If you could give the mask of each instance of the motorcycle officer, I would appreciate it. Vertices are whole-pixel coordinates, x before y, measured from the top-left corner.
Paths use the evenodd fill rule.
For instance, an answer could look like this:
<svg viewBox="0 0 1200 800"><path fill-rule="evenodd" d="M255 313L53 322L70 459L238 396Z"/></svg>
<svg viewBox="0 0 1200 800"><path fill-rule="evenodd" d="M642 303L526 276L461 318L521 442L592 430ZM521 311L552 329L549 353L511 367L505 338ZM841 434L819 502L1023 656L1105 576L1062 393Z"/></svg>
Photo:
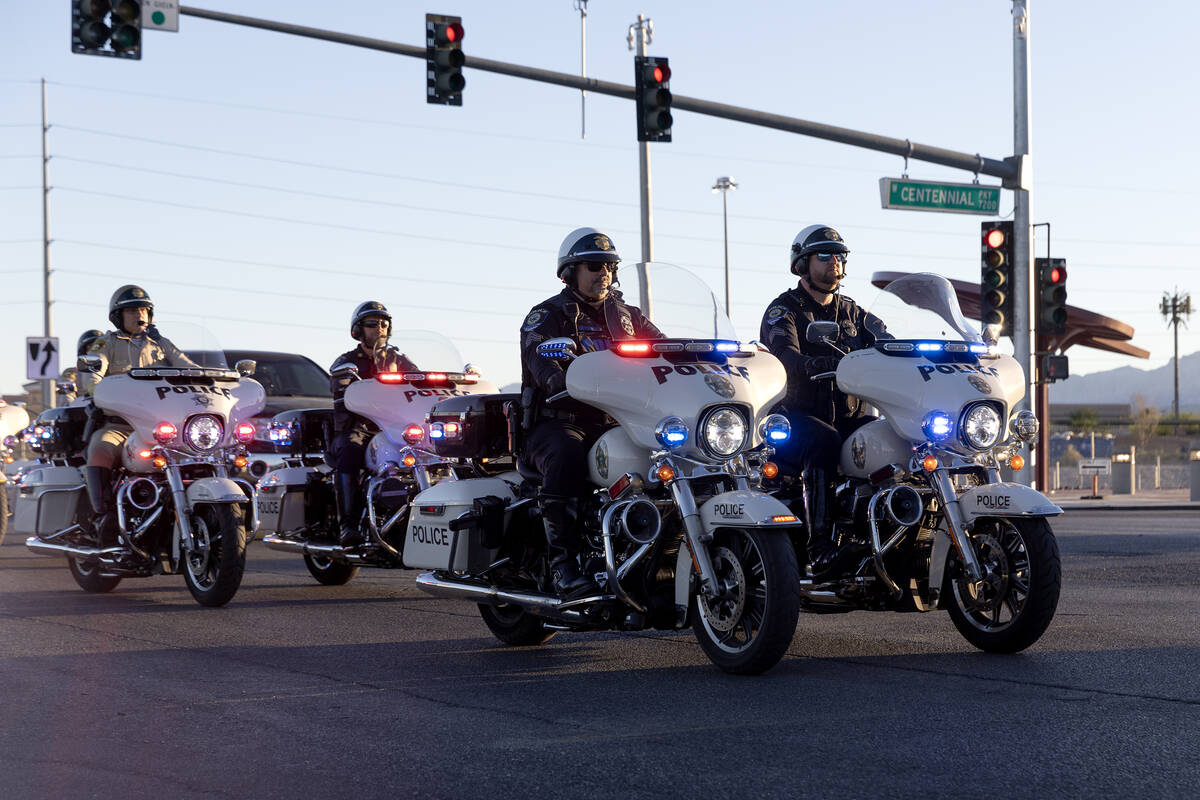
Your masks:
<svg viewBox="0 0 1200 800"><path fill-rule="evenodd" d="M359 379L370 379L382 372L411 372L419 369L410 359L388 343L391 332L392 317L380 301L365 301L356 307L351 318L350 334L359 344L353 349L339 356L331 367L331 390L334 398L332 450L340 521L339 541L343 548L361 544L363 540L359 525L362 507L358 483L364 466L366 446L374 432L372 424L366 419L347 410L344 398L347 387L355 380L352 375L336 373L347 365L355 366Z"/></svg>
<svg viewBox="0 0 1200 800"><path fill-rule="evenodd" d="M522 455L544 478L538 498L545 529L554 592L564 598L583 596L596 587L591 578L581 573L578 559L583 541L576 523L578 501L587 490L587 454L591 445L614 421L601 411L569 399L548 407L544 401L565 390L567 363L538 356L537 346L550 338L569 337L575 340L578 353L606 350L613 341L628 339L658 339L664 336L638 309L625 304L615 286L620 258L610 238L594 228L582 227L570 232L561 243L557 258L557 276L566 286L560 293L536 305L524 320L521 331L522 401L525 411L527 437Z"/></svg>
<svg viewBox="0 0 1200 800"><path fill-rule="evenodd" d="M845 275L849 249L837 231L827 225L810 225L796 234L791 247L790 270L800 278L797 287L783 293L768 306L761 323L760 338L784 365L789 382L781 410L791 422L792 436L779 449L779 461L802 473L811 527L808 547L810 572L815 576L829 571L843 556L832 536L829 503L843 440L875 417L867 414L860 399L842 392L831 377L813 381L811 377L836 370L843 353L873 346L876 340L890 338L882 321L839 292L840 284ZM838 350L823 342L807 342L807 324L820 320L837 322L839 327L834 342Z"/></svg>
<svg viewBox="0 0 1200 800"><path fill-rule="evenodd" d="M129 284L119 287L110 298L108 318L116 329L91 339L85 355L100 356L100 367L94 371L88 370L81 356L78 372L78 393L91 395L103 376L123 374L134 368L157 366L196 367L195 363L160 333L154 323L154 304L141 286ZM108 512L113 470L120 458L121 450L133 429L124 420L117 417L104 417L102 426L93 433L88 443L85 480L92 509L94 530L102 546L115 541L116 517ZM80 346L86 336L99 331L89 331L80 337Z"/></svg>
<svg viewBox="0 0 1200 800"><path fill-rule="evenodd" d="M79 374L76 367L68 367L63 370L58 379L56 393L59 400L58 405L70 405L77 397L79 393ZM91 329L82 333L77 342L77 358L86 354L91 344L96 340L104 336L103 332L97 329Z"/></svg>

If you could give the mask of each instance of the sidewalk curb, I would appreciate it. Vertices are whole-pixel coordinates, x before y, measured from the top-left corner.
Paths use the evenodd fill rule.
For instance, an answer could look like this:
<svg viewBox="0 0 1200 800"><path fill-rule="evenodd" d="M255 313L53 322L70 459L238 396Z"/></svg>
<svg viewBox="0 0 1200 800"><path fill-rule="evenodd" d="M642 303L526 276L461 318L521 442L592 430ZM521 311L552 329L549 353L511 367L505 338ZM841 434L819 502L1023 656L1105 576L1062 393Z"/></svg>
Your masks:
<svg viewBox="0 0 1200 800"><path fill-rule="evenodd" d="M1116 502L1112 503L1100 502L1093 504L1087 501L1072 501L1065 503L1055 503L1066 512L1077 510L1128 511L1184 511L1191 510L1200 511L1200 502L1195 501L1182 503L1174 502L1157 502L1153 501L1141 503L1131 502Z"/></svg>

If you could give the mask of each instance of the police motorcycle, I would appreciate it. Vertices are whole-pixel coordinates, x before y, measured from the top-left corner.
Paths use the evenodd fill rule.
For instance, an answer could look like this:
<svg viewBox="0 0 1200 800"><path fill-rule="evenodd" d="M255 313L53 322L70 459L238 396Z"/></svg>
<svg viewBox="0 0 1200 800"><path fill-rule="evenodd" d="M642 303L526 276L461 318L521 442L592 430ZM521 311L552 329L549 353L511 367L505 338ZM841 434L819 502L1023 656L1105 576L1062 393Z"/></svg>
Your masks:
<svg viewBox="0 0 1200 800"><path fill-rule="evenodd" d="M14 515L14 529L28 536L25 545L37 554L65 557L73 579L85 592L111 592L124 578L181 573L195 601L214 608L231 601L243 577L246 547L257 526L251 484L230 474L247 463L246 445L255 437L250 418L265 405L265 392L251 377L255 364L246 360L230 370L210 334L197 326L171 323L172 341L193 355L198 367L147 367L101 378L91 397L80 398L67 407L52 409L40 415L42 464L28 470L22 478ZM116 515L118 543L100 547L93 533L82 467L90 433L117 417L133 428L113 477L114 496L108 500ZM99 356L87 355L80 358L81 371L99 370Z"/></svg>
<svg viewBox="0 0 1200 800"><path fill-rule="evenodd" d="M485 624L500 641L510 645L540 645L559 631L682 629L690 625L707 657L726 672L752 674L767 671L782 658L794 634L798 614L797 563L788 535L800 521L780 502L759 490L763 474L775 475L771 445L788 437L788 420L769 411L785 392L786 380L781 363L767 351L739 343L707 287L683 269L651 263L646 268L656 286L671 286L670 299L652 308L655 324L678 339L616 342L611 349L579 353L572 338L552 339L539 344L539 356L569 360L565 391L546 401L552 404L567 397L600 408L617 422L590 447L587 464L593 492L578 511L585 541L584 572L594 575L598 587L592 595L563 601L553 592L547 561L546 540L535 501L541 477L518 457L517 472L437 483L414 497L408 528L405 563L431 569L417 578L417 586L432 595L476 602ZM429 412L431 425L458 425L456 436L445 435L434 444L440 452L470 460L495 454L487 448L518 429L521 406L517 395L445 399ZM632 291L625 301L637 304Z"/></svg>
<svg viewBox="0 0 1200 800"><path fill-rule="evenodd" d="M456 423L427 427L424 418L435 403L450 397L497 393L497 386L483 379L474 367L455 368L463 362L455 346L446 338L430 331L396 330L389 337L421 371L385 373L361 381L354 366L346 366L345 373L356 380L346 388L344 399L346 409L369 420L378 430L366 447L364 471L359 484L361 517L357 522L366 534L366 544L346 547L339 544L339 523L329 442L333 439L331 408L284 411L273 418L269 436L279 449L287 453L283 466L270 472L258 483L258 503L264 544L272 549L302 554L310 574L322 585L344 585L353 579L360 567L405 568L405 536L412 497L437 482L482 474L487 462L463 464L434 452L431 444L443 436L458 434Z"/></svg>
<svg viewBox="0 0 1200 800"><path fill-rule="evenodd" d="M8 527L10 510L16 485L13 479L21 467L20 459L21 437L29 423L29 415L20 405L11 405L0 398L0 544L4 541Z"/></svg>
<svg viewBox="0 0 1200 800"><path fill-rule="evenodd" d="M987 652L1010 653L1026 649L1040 638L1054 617L1061 586L1060 556L1048 518L1063 511L1033 488L1002 480L1001 469L1020 470L1025 464L1020 451L1037 438L1040 423L1031 411L1012 411L1024 394L1024 375L1017 360L996 350L997 330L989 326L982 337L962 316L954 288L945 277L923 273L907 275L888 283L871 309L897 338L878 341L874 347L845 354L836 370L811 379L836 381L839 388L878 409L882 417L859 428L843 443L833 509L833 531L841 546L866 554L833 575L800 580L803 611L821 613L865 610L926 611L946 609L959 633L974 646ZM806 339L832 344L837 322L815 321L807 327ZM803 515L804 502L792 505Z"/></svg>

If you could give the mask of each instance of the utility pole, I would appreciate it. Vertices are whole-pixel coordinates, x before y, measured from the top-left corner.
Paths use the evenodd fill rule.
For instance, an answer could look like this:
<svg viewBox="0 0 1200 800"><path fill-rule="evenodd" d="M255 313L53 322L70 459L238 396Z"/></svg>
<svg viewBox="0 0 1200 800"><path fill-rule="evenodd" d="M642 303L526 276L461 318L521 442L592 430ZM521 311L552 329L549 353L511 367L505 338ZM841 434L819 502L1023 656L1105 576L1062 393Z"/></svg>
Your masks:
<svg viewBox="0 0 1200 800"><path fill-rule="evenodd" d="M1033 245L1031 233L1032 202L1030 62L1030 0L1013 0L1013 21L1014 159L1019 166L1014 188L1014 239L1012 277L1014 294L1012 332L1015 357L1025 374L1025 397L1014 410L1028 410L1034 402L1035 392L1039 391L1033 345L1037 340L1037 322L1033 313ZM1014 480L1029 485L1032 476L1039 473L1040 467L1035 462L1034 469L1013 474Z"/></svg>
<svg viewBox="0 0 1200 800"><path fill-rule="evenodd" d="M581 34L581 78L586 80L587 37L586 32L587 8L588 0L574 0L574 6L580 12ZM586 89L581 89L581 138L586 139Z"/></svg>
<svg viewBox="0 0 1200 800"><path fill-rule="evenodd" d="M1181 295L1176 287L1175 293L1171 295L1164 294L1160 304L1160 311L1169 326L1174 328L1174 393L1173 414L1174 422L1173 433L1178 436L1178 427L1180 418L1179 399L1179 341L1178 332L1180 323L1186 325L1186 318L1191 315L1190 294Z"/></svg>
<svg viewBox="0 0 1200 800"><path fill-rule="evenodd" d="M640 210L641 216L641 259L637 270L640 290L640 310L652 320L652 300L650 294L650 283L647 265L653 261L653 228L649 146L649 142L641 140L638 144L639 154ZM630 50L636 50L636 56L646 57L646 47L653 40L653 22L639 13L637 21L628 27L627 42Z"/></svg>
<svg viewBox="0 0 1200 800"><path fill-rule="evenodd" d="M715 184L711 187L714 194L719 192L722 194L723 206L724 244L725 313L727 318L731 319L730 283L729 250L727 210L727 197L729 190L736 190L738 185L730 176L723 176L716 179Z"/></svg>
<svg viewBox="0 0 1200 800"><path fill-rule="evenodd" d="M50 243L48 213L48 196L49 192L48 173L48 127L46 81L42 77L41 84L42 163L43 225L43 279L44 301L44 337L52 337L52 332L50 250ZM55 382L53 377L42 381L43 405L45 409L54 408L55 398Z"/></svg>

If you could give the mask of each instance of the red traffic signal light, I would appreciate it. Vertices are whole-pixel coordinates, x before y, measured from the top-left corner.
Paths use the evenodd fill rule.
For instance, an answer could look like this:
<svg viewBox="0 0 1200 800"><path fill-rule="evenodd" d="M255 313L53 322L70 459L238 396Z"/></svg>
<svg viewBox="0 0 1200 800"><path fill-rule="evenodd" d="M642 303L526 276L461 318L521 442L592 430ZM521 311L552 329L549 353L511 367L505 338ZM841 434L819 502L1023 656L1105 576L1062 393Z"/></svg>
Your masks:
<svg viewBox="0 0 1200 800"><path fill-rule="evenodd" d="M1004 231L999 228L993 228L986 231L984 238L986 246L994 249L999 248L1005 243L1006 239Z"/></svg>
<svg viewBox="0 0 1200 800"><path fill-rule="evenodd" d="M438 24L435 29L435 39L438 46L449 44L461 43L465 33L463 26L458 22Z"/></svg>
<svg viewBox="0 0 1200 800"><path fill-rule="evenodd" d="M1011 335L1013 311L1013 299L1011 294L1012 232L1013 222L1003 220L981 223L981 322L985 325L1000 325L1001 335Z"/></svg>
<svg viewBox="0 0 1200 800"><path fill-rule="evenodd" d="M673 118L671 114L672 95L669 88L671 74L668 59L660 57L635 56L635 95L638 126L638 141L671 141L671 128L673 124Z"/></svg>
<svg viewBox="0 0 1200 800"><path fill-rule="evenodd" d="M1066 279L1067 269L1064 259L1053 259L1037 258L1036 263L1038 279L1037 305L1038 313L1038 332L1042 334L1066 334L1068 320Z"/></svg>
<svg viewBox="0 0 1200 800"><path fill-rule="evenodd" d="M442 15L426 14L427 103L462 106L462 92L465 86L465 78L461 72L465 63L465 56L462 50L462 40L466 34L459 17Z"/></svg>

